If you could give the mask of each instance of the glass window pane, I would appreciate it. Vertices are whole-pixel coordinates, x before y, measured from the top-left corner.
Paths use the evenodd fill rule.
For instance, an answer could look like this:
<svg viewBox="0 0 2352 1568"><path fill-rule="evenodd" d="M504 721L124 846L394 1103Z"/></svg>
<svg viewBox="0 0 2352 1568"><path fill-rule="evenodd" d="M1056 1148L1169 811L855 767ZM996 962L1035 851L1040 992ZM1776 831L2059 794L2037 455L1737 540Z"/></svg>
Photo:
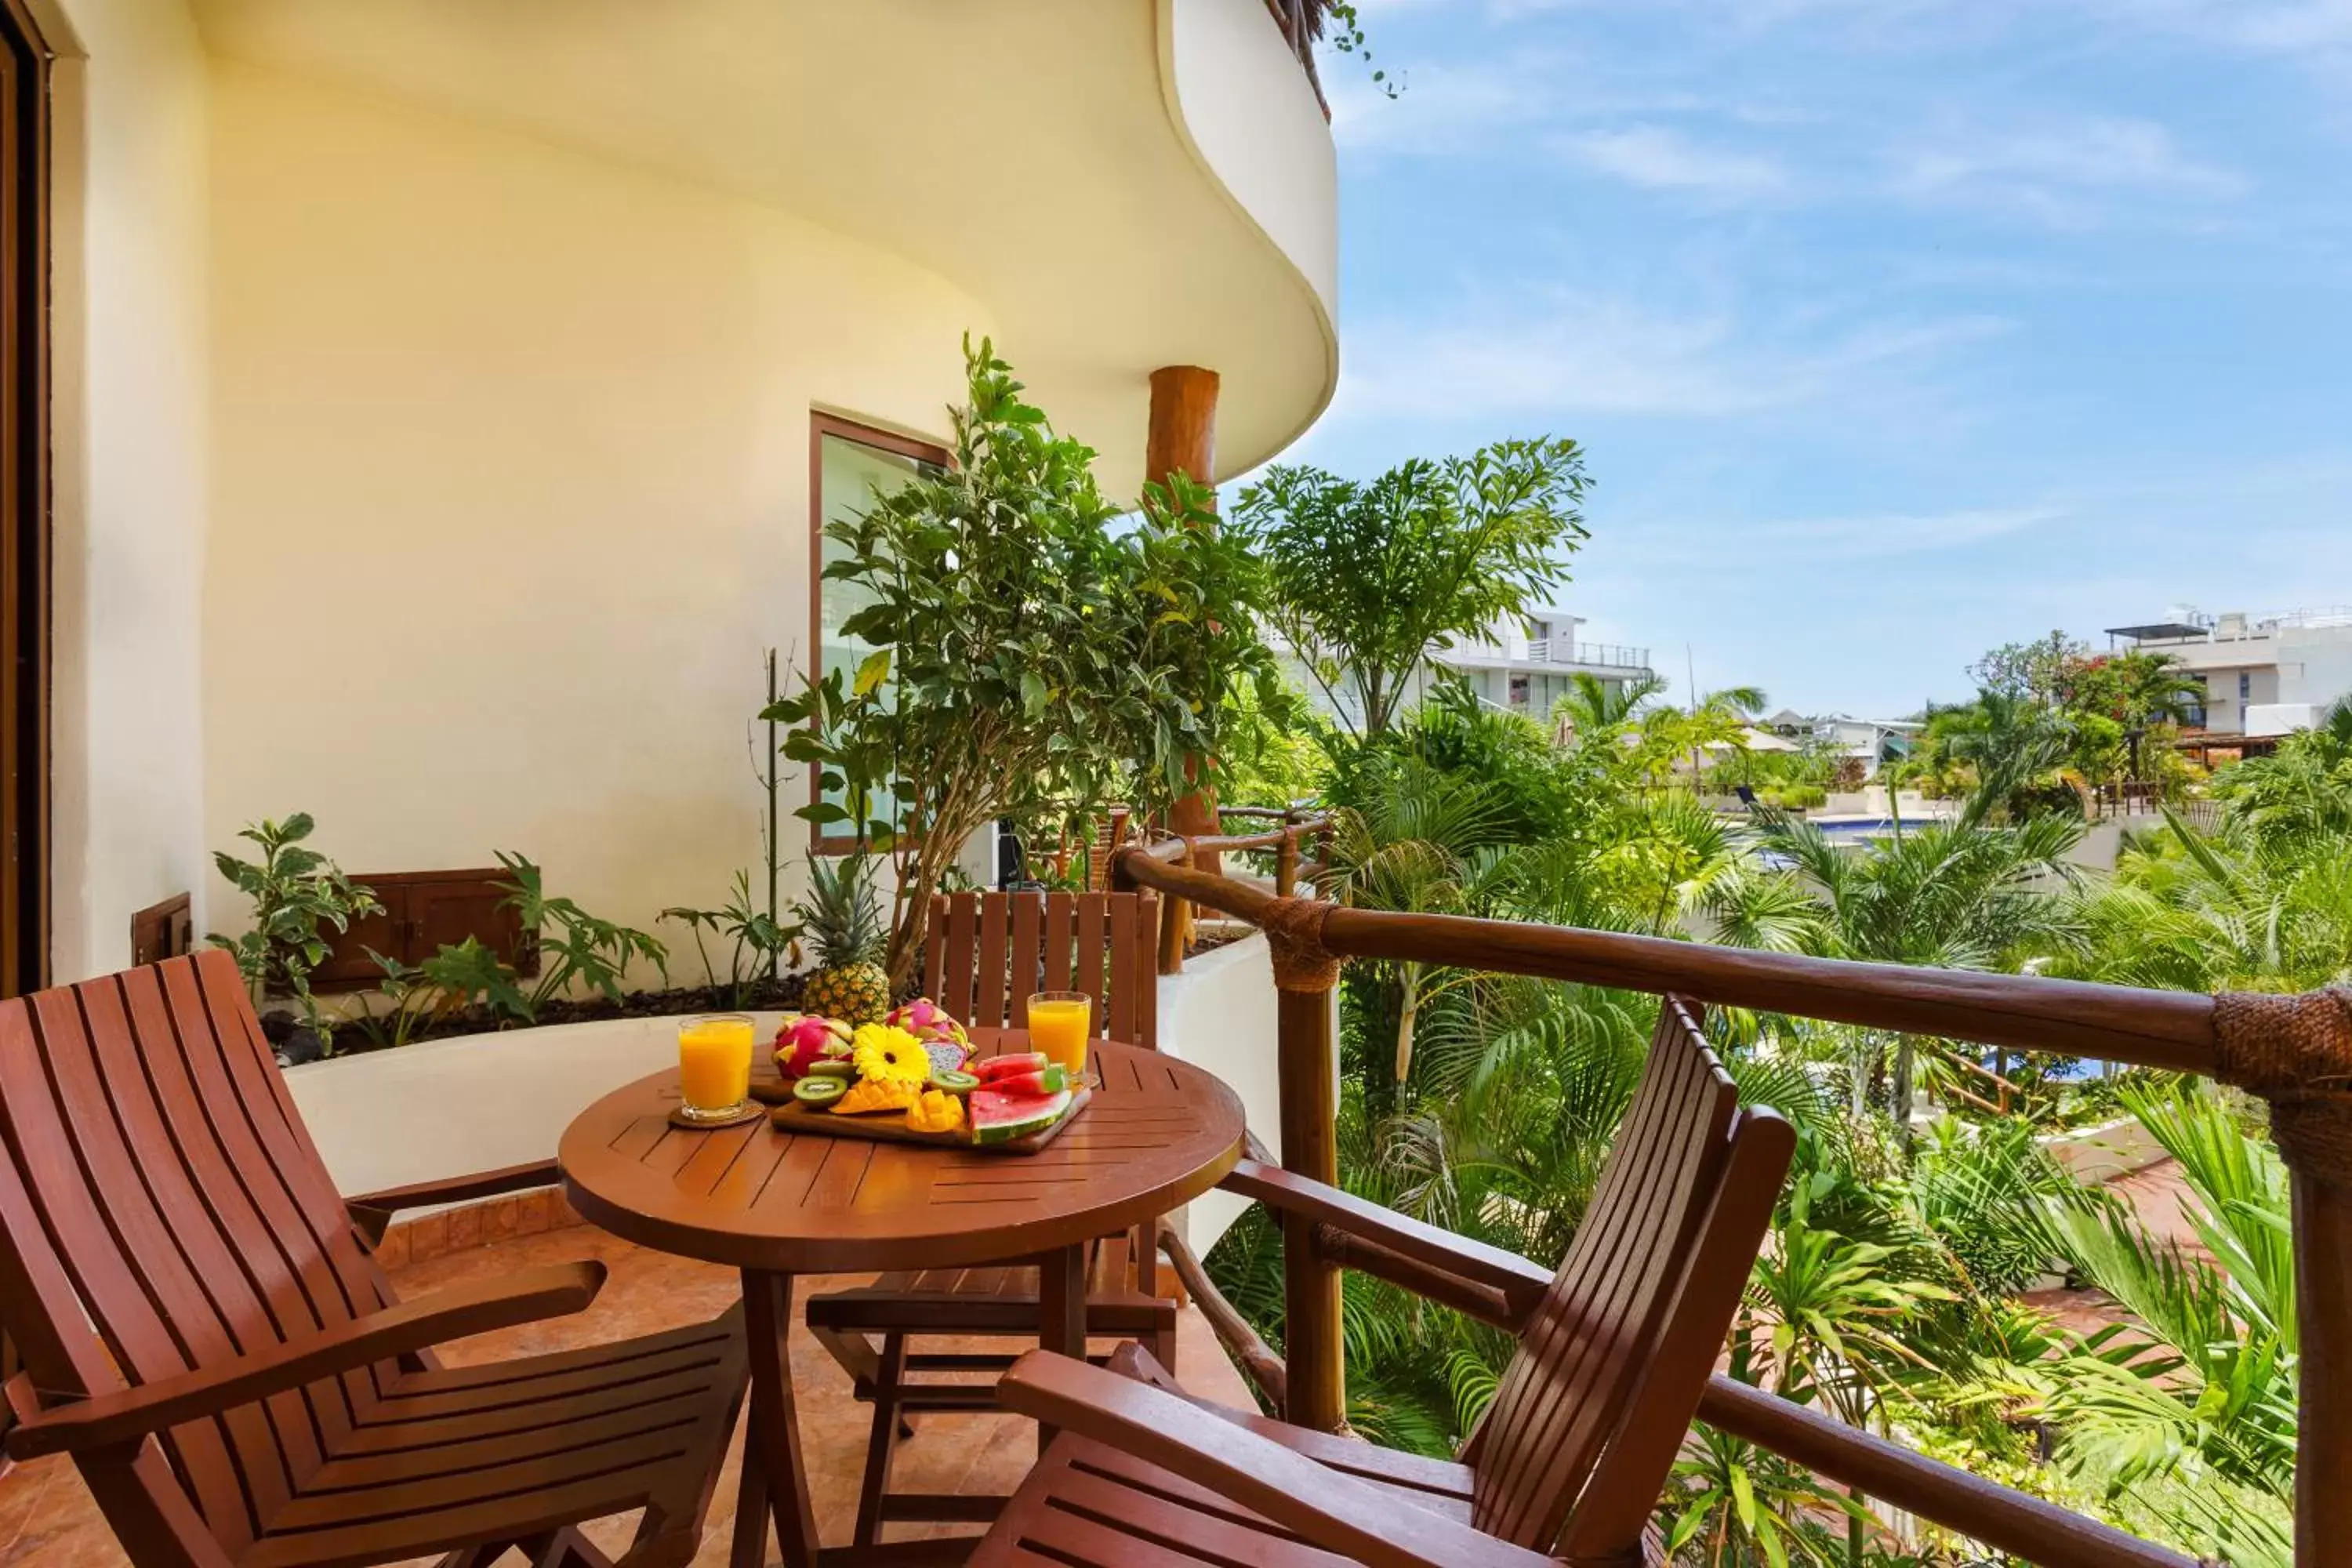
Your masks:
<svg viewBox="0 0 2352 1568"><path fill-rule="evenodd" d="M862 515L878 494L890 494L919 476L943 472L936 464L825 431L820 437L820 526ZM873 597L859 584L823 579L821 570L817 582L818 631L815 668L819 679L838 668L845 683L853 679L857 666L873 649L862 640L844 635L842 625ZM827 566L849 553L836 541L820 534L820 562ZM824 835L829 838L843 836L837 827ZM887 813L887 801L876 804Z"/></svg>

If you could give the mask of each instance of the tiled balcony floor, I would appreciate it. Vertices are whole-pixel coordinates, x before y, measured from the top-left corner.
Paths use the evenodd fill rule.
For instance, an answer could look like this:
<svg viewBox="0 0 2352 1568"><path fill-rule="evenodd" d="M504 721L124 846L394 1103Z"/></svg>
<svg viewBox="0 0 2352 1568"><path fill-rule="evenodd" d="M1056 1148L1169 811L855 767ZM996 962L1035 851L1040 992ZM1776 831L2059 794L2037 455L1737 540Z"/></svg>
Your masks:
<svg viewBox="0 0 2352 1568"><path fill-rule="evenodd" d="M583 1314L452 1343L441 1353L453 1365L604 1342L714 1316L734 1301L739 1285L730 1270L646 1251L589 1227L576 1226L434 1258L394 1271L394 1278L405 1298L529 1265L596 1258L607 1262L611 1278L595 1304ZM56 1457L18 1467L0 1482L0 1568L112 1568L126 1562L68 1460ZM848 1541L869 1425L868 1409L851 1399L847 1378L796 1321L790 1352L821 1537L830 1545ZM1033 1425L1018 1416L942 1414L916 1419L916 1434L901 1448L892 1479L900 1490L1008 1494L1035 1454ZM1208 1397L1247 1407L1247 1393L1196 1310L1181 1314L1180 1371L1189 1387ZM698 1565L725 1563L742 1442L739 1429L715 1497ZM610 1552L625 1547L635 1521L625 1518L591 1526L588 1533ZM888 1527L885 1539L910 1539L931 1531L905 1525ZM808 1289L833 1289L860 1281L845 1278L803 1281ZM940 1348L1004 1349L1014 1342L974 1342L965 1347L940 1341ZM936 1533L958 1534L976 1526L936 1527Z"/></svg>

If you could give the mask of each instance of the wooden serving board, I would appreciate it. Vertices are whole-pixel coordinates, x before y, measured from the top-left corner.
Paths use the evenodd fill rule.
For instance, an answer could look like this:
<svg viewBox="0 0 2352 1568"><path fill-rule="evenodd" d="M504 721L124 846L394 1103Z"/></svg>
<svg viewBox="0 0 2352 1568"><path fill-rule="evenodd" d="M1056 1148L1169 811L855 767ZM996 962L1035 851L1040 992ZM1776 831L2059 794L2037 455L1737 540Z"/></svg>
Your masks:
<svg viewBox="0 0 2352 1568"><path fill-rule="evenodd" d="M881 1112L861 1115L839 1115L826 1109L809 1107L791 1100L778 1079L753 1080L753 1097L773 1105L769 1116L774 1127L788 1132L970 1150L989 1153L1032 1154L1045 1147L1078 1117L1091 1100L1093 1090L1085 1085L1075 1090L1066 1112L1050 1125L1017 1140L983 1145L973 1142L969 1124L950 1132L914 1131L905 1125L904 1112Z"/></svg>

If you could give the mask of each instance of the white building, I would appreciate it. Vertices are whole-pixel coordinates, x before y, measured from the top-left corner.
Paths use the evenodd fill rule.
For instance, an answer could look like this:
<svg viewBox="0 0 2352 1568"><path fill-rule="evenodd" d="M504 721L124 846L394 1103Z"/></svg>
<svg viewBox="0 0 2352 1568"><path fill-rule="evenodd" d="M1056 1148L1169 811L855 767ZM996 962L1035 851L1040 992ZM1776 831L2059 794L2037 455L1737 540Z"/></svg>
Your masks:
<svg viewBox="0 0 2352 1568"><path fill-rule="evenodd" d="M1462 678L1480 701L1490 707L1545 720L1558 699L1570 691L1576 674L1589 674L1614 689L1653 675L1649 648L1583 642L1575 634L1585 619L1549 607L1521 620L1499 619L1482 638L1459 644L1434 656L1431 663ZM1310 679L1295 657L1288 660L1290 678L1304 688L1319 709L1355 724L1361 717L1357 694L1344 687L1334 696ZM1403 706L1410 710L1426 692L1430 679L1424 671Z"/></svg>
<svg viewBox="0 0 2352 1568"><path fill-rule="evenodd" d="M2305 609L2259 616L2235 611L2207 616L2189 605L2177 605L2158 622L2105 629L2111 645L2163 654L2204 680L2207 693L2201 715L2193 716L2191 727L2213 735L2273 737L2312 727L2332 703L2352 692L2352 606Z"/></svg>
<svg viewBox="0 0 2352 1568"><path fill-rule="evenodd" d="M1860 763L1863 777L1874 777L1881 766L1908 755L1923 725L1917 721L1858 719L1847 714L1803 715L1785 708L1758 721L1758 729L1801 745L1819 748Z"/></svg>

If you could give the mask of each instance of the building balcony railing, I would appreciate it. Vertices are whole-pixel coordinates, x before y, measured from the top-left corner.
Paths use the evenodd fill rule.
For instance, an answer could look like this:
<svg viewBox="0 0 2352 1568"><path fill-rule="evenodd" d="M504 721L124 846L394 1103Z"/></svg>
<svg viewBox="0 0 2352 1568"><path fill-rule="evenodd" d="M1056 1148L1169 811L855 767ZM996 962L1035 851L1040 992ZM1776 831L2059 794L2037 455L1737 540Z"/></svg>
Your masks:
<svg viewBox="0 0 2352 1568"><path fill-rule="evenodd" d="M1580 642L1566 638L1531 639L1527 657L1532 662L1570 666L1650 670L1650 649L1633 646Z"/></svg>
<svg viewBox="0 0 2352 1568"><path fill-rule="evenodd" d="M1160 890L1164 921L1182 925L1195 904L1265 931L1276 948L1280 1133L1283 1168L1328 1185L1339 1182L1333 1088L1339 1071L1328 989L1349 960L1406 962L1677 996L1698 1003L1942 1037L2026 1053L2089 1058L2217 1079L2268 1101L2272 1133L2291 1175L2300 1345L2295 1557L2305 1566L2352 1563L2352 1000L2339 990L2302 995L2200 995L2053 979L1823 959L1529 923L1358 910L1316 900L1310 847L1328 825L1294 810L1264 834L1128 846L1113 858L1114 886ZM2179 1554L1717 1374L1701 1402L1699 1417L1845 1488L2025 1561L2058 1568L2189 1568ZM1406 1259L1318 1246L1314 1226L1286 1226L1284 1353L1276 1355L1170 1233L1160 1238L1236 1364L1291 1424L1337 1430L1345 1417L1347 1376L1338 1278L1343 1268L1369 1269L1480 1316L1493 1292ZM1276 890L1193 868L1211 854L1270 847L1280 862ZM1498 1298L1486 1320L1515 1332L1526 1326Z"/></svg>

